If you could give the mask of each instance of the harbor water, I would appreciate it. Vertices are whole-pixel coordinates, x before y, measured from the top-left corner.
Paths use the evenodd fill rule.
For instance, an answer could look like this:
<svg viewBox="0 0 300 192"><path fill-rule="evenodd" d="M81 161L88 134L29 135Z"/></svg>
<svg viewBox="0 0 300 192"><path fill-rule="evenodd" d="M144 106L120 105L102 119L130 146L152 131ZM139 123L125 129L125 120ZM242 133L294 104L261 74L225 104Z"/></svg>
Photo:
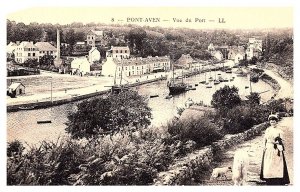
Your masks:
<svg viewBox="0 0 300 192"><path fill-rule="evenodd" d="M152 83L139 86L131 89L137 90L139 93L147 98L149 107L152 109L152 126L160 126L165 124L174 117L177 112L177 108L183 107L188 98L190 98L195 102L202 102L205 104L210 105L212 96L217 90L226 85L235 86L239 89L239 95L243 98L250 93L250 87L252 88L252 92L265 92L261 94L261 102L264 102L270 99L275 93L271 86L260 80L259 82L250 84L249 80L249 76L245 77L238 77L234 74L230 74L219 71L213 72L214 71L204 74L200 74L185 79L184 81L196 89L197 90L191 90L168 99L165 98L169 93L166 80L159 81ZM75 102L49 108L32 110L26 110L7 113L7 141L19 140L30 145L36 144L45 140L55 141L60 138L66 135L65 131L68 113L71 111L76 109L76 104L79 102ZM224 79L234 79L233 81L223 82L217 85L212 84L212 88L206 88L206 85L199 83L205 79L205 75L207 79L211 76L214 78L220 76ZM39 124L36 123L41 120L51 120L53 123ZM158 95L158 97L149 98L154 95Z"/></svg>

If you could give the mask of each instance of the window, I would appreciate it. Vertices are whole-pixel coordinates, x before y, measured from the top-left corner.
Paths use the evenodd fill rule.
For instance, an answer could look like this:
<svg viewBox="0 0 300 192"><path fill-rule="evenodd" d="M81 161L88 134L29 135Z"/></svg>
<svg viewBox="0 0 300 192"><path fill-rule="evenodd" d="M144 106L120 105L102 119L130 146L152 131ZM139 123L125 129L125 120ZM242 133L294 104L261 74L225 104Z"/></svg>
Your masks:
<svg viewBox="0 0 300 192"><path fill-rule="evenodd" d="M39 52L42 53L42 51Z"/></svg>
<svg viewBox="0 0 300 192"><path fill-rule="evenodd" d="M132 69L134 69L134 66L132 66Z"/></svg>
<svg viewBox="0 0 300 192"><path fill-rule="evenodd" d="M122 53L122 50L120 50L120 53Z"/></svg>
<svg viewBox="0 0 300 192"><path fill-rule="evenodd" d="M125 53L127 53L127 50L125 50Z"/></svg>
<svg viewBox="0 0 300 192"><path fill-rule="evenodd" d="M31 53L28 53L28 56L31 56Z"/></svg>
<svg viewBox="0 0 300 192"><path fill-rule="evenodd" d="M90 38L93 39L93 36Z"/></svg>
<svg viewBox="0 0 300 192"><path fill-rule="evenodd" d="M137 69L138 71L138 66Z"/></svg>
<svg viewBox="0 0 300 192"><path fill-rule="evenodd" d="M127 66L126 69L127 71Z"/></svg>
<svg viewBox="0 0 300 192"><path fill-rule="evenodd" d="M34 58L35 57L35 53L33 53Z"/></svg>
<svg viewBox="0 0 300 192"><path fill-rule="evenodd" d="M53 51L51 51L51 54L53 54Z"/></svg>
<svg viewBox="0 0 300 192"><path fill-rule="evenodd" d="M116 53L118 53L118 50L116 50Z"/></svg>

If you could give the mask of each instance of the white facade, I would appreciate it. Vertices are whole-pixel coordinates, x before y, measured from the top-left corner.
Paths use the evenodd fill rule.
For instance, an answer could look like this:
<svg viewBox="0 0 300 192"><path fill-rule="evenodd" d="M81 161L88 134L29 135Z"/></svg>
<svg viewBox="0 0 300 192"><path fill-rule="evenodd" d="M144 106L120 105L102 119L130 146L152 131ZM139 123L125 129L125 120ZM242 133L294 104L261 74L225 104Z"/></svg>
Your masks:
<svg viewBox="0 0 300 192"><path fill-rule="evenodd" d="M169 71L170 69L170 58L166 56L164 57L158 57L138 58L124 59L120 60L112 57L107 57L107 61L103 64L102 69L102 75L109 76L117 76L117 77L121 76L121 73L127 77L132 76L138 76L146 74L151 73L157 69L160 69L164 71Z"/></svg>
<svg viewBox="0 0 300 192"><path fill-rule="evenodd" d="M130 50L128 46L124 47L116 47L112 46L110 50L107 51L106 56L107 57L111 55L113 58L122 59L128 59L130 56Z"/></svg>
<svg viewBox="0 0 300 192"><path fill-rule="evenodd" d="M99 61L101 57L100 54L100 53L96 47L91 47L93 48L89 51L89 55L88 58L90 63L93 63L95 61Z"/></svg>
<svg viewBox="0 0 300 192"><path fill-rule="evenodd" d="M37 47L31 42L23 41L21 44L16 47L15 52L15 61L18 63L23 63L27 60L30 59L37 59L38 62L39 60L39 51Z"/></svg>
<svg viewBox="0 0 300 192"><path fill-rule="evenodd" d="M54 46L47 42L39 42L35 43L35 46L38 48L39 52L39 58L43 57L45 55L50 55L54 57L57 57L57 50Z"/></svg>
<svg viewBox="0 0 300 192"><path fill-rule="evenodd" d="M102 65L102 72L101 74L105 76L115 76L116 70L119 70L115 67L117 67L117 65L115 61L114 61L112 57L107 57L107 58L106 62Z"/></svg>
<svg viewBox="0 0 300 192"><path fill-rule="evenodd" d="M240 60L243 60L244 58L244 57L241 53L237 53L235 56L234 60L235 64L238 64Z"/></svg>
<svg viewBox="0 0 300 192"><path fill-rule="evenodd" d="M92 30L88 32L87 37L87 45L94 47L100 43L102 38L104 37L104 33L105 32L96 30Z"/></svg>
<svg viewBox="0 0 300 192"><path fill-rule="evenodd" d="M82 58L77 58L72 61L71 64L71 69L73 74L75 73L84 75L85 74L90 72L90 64L86 57L80 57Z"/></svg>
<svg viewBox="0 0 300 192"><path fill-rule="evenodd" d="M223 54L219 51L215 51L213 55L217 60L221 61L223 58Z"/></svg>

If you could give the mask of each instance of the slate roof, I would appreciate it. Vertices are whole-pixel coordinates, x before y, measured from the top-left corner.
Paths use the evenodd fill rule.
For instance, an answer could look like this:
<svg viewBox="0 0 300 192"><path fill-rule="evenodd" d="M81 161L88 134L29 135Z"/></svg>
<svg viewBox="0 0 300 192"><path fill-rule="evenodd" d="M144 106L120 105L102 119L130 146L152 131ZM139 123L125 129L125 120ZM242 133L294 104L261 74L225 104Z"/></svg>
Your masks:
<svg viewBox="0 0 300 192"><path fill-rule="evenodd" d="M34 45L37 47L38 47L39 51L57 51L57 50L54 46L47 42L38 42Z"/></svg>

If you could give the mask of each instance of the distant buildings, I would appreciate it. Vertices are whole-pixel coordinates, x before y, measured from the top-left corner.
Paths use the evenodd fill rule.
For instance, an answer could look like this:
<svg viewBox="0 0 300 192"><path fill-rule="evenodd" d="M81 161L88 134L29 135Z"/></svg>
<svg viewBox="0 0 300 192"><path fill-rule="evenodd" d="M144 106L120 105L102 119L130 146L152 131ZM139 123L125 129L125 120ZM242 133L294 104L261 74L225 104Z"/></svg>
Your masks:
<svg viewBox="0 0 300 192"><path fill-rule="evenodd" d="M262 54L262 40L259 40L255 38L249 38L249 42L248 42L246 51L247 57L248 60L252 59L254 57L259 58Z"/></svg>
<svg viewBox="0 0 300 192"><path fill-rule="evenodd" d="M99 61L101 57L100 54L100 53L97 48L98 47L92 47L90 51L89 50L88 60L91 64L92 63L96 61Z"/></svg>
<svg viewBox="0 0 300 192"><path fill-rule="evenodd" d="M103 31L95 30L90 30L87 35L87 37L86 41L88 46L92 46L93 47L103 44L104 37L104 33Z"/></svg>
<svg viewBox="0 0 300 192"><path fill-rule="evenodd" d="M16 46L14 53L15 55L15 61L18 63L24 63L26 60L31 59L37 59L38 62L39 60L39 52L38 47L37 47L32 43L34 42L23 41L23 42Z"/></svg>
<svg viewBox="0 0 300 192"><path fill-rule="evenodd" d="M229 49L228 55L228 59L233 60L235 64L238 64L240 60L246 59L245 58L246 54L245 49L243 46L231 46Z"/></svg>
<svg viewBox="0 0 300 192"><path fill-rule="evenodd" d="M192 63L194 62L194 59L189 55L191 54L182 54L180 58L175 62L176 65L182 67L186 69L190 68Z"/></svg>
<svg viewBox="0 0 300 192"><path fill-rule="evenodd" d="M39 51L39 58L43 57L45 55L50 55L54 57L57 57L57 51L56 47L55 47L49 43L47 42L39 42L35 43L35 45L38 49Z"/></svg>
<svg viewBox="0 0 300 192"><path fill-rule="evenodd" d="M128 59L130 56L130 50L128 46L122 46L124 47L116 46L111 46L111 49L106 52L106 57L111 57L119 59Z"/></svg>
<svg viewBox="0 0 300 192"><path fill-rule="evenodd" d="M113 76L120 77L121 75L122 74L128 77L131 76L135 76L152 73L152 72L163 71L169 71L170 69L170 59L168 56L160 57L135 58L125 59L120 60L111 56L110 56L108 58L107 56L107 61L103 64L102 69L102 75L109 76Z"/></svg>
<svg viewBox="0 0 300 192"><path fill-rule="evenodd" d="M84 75L88 73L90 73L90 63L87 59L86 57L81 57L79 58L75 58L71 63L71 68L72 74Z"/></svg>

